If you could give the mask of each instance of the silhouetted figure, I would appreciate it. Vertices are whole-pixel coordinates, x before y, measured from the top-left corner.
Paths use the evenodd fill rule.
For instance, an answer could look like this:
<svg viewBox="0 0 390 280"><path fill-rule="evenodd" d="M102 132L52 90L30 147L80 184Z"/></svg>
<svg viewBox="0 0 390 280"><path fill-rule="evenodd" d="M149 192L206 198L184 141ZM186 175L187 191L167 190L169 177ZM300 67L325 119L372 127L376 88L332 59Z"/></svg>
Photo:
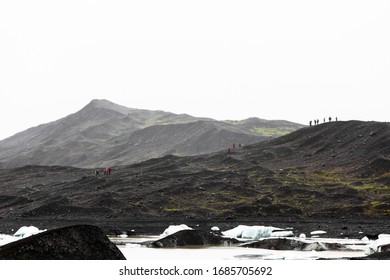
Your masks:
<svg viewBox="0 0 390 280"><path fill-rule="evenodd" d="M312 126L312 121L309 122L310 126Z"/></svg>
<svg viewBox="0 0 390 280"><path fill-rule="evenodd" d="M335 119L336 123L338 120L337 116Z"/></svg>
<svg viewBox="0 0 390 280"><path fill-rule="evenodd" d="M235 149L235 142L233 145L233 149Z"/></svg>
<svg viewBox="0 0 390 280"><path fill-rule="evenodd" d="M333 121L332 120L331 116L330 118L329 116L329 122Z"/></svg>
<svg viewBox="0 0 390 280"><path fill-rule="evenodd" d="M95 173L95 176L99 175L99 170L97 168L94 173Z"/></svg>
<svg viewBox="0 0 390 280"><path fill-rule="evenodd" d="M317 125L319 125L319 119L317 119Z"/></svg>

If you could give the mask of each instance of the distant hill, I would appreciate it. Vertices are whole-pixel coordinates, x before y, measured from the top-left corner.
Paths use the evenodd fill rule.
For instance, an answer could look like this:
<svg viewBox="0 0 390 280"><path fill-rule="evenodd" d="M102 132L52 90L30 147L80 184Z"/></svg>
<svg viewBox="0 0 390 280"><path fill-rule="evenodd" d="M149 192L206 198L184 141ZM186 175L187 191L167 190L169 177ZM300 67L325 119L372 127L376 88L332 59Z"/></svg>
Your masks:
<svg viewBox="0 0 390 280"><path fill-rule="evenodd" d="M208 153L226 149L236 143L251 144L288 133L304 126L286 121L268 121L255 118L241 121L218 121L206 118L198 118L183 114L178 115L169 112L134 109L118 105L106 100L93 100L79 111L56 121L28 129L0 142L0 168L17 167L27 165L58 165L80 167L92 167L129 164L169 154L182 156Z"/></svg>
<svg viewBox="0 0 390 280"><path fill-rule="evenodd" d="M257 161L264 166L275 168L284 168L293 167L313 171L328 171L359 176L374 176L389 172L390 168L390 123L376 122L348 121L346 122L333 122L305 128L295 131L287 135L262 143L257 143L248 147L246 158L252 161Z"/></svg>

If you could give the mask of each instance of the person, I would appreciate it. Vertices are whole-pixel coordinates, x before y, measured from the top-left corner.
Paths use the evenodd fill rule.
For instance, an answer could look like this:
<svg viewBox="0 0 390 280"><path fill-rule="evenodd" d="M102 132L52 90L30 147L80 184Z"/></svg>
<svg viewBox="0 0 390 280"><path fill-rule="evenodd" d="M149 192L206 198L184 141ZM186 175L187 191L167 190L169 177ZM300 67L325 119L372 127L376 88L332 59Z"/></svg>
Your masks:
<svg viewBox="0 0 390 280"><path fill-rule="evenodd" d="M310 126L312 126L312 121L309 122Z"/></svg>
<svg viewBox="0 0 390 280"><path fill-rule="evenodd" d="M111 170L110 167L106 167L108 168L105 168L104 173L106 175L110 175Z"/></svg>
<svg viewBox="0 0 390 280"><path fill-rule="evenodd" d="M317 119L317 125L319 125L319 119Z"/></svg>
<svg viewBox="0 0 390 280"><path fill-rule="evenodd" d="M97 168L95 171L95 176L99 175L99 170Z"/></svg>
<svg viewBox="0 0 390 280"><path fill-rule="evenodd" d="M338 119L337 116L335 120L336 120L337 123Z"/></svg>
<svg viewBox="0 0 390 280"><path fill-rule="evenodd" d="M330 118L329 116L329 122L333 121L332 120L331 116Z"/></svg>

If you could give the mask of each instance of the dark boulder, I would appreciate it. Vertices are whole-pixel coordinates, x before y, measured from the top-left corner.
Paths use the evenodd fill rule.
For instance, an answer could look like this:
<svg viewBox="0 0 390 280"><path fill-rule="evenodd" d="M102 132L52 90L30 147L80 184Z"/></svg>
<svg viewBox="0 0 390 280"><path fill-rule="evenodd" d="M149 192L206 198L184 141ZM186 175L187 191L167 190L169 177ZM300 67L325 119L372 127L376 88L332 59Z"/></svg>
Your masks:
<svg viewBox="0 0 390 280"><path fill-rule="evenodd" d="M107 237L99 227L87 225L76 225L47 231L0 247L0 259L5 260L126 260L121 252Z"/></svg>
<svg viewBox="0 0 390 280"><path fill-rule="evenodd" d="M154 248L169 247L192 246L217 245L228 245L238 243L236 239L227 238L216 235L215 234L197 230L182 230L167 236L155 241L149 242L143 245Z"/></svg>
<svg viewBox="0 0 390 280"><path fill-rule="evenodd" d="M382 252L377 252L364 257L362 257L350 258L353 260L390 260L390 251L386 251Z"/></svg>
<svg viewBox="0 0 390 280"><path fill-rule="evenodd" d="M311 251L313 250L318 251L337 250L341 250L345 249L345 246L335 243L311 242L306 242L298 240L293 239L281 238L271 238L243 244L242 243L241 247L256 248L275 250L284 250L307 251Z"/></svg>

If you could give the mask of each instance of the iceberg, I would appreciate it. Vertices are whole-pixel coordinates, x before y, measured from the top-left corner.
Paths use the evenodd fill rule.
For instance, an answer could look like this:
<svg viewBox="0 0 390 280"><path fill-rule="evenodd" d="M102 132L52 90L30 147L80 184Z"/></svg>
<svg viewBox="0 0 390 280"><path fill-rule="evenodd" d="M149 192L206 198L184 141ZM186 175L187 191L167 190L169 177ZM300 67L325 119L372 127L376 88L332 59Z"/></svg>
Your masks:
<svg viewBox="0 0 390 280"><path fill-rule="evenodd" d="M37 228L33 226L28 226L30 227L24 226L22 226L14 235L0 234L0 246L2 246L12 242L17 241L21 239L46 231L46 229L44 230L40 230Z"/></svg>
<svg viewBox="0 0 390 280"><path fill-rule="evenodd" d="M261 238L276 237L286 237L291 236L293 235L292 231L286 231L282 229L270 226L252 226L240 225L235 228L222 232L223 235L227 237L236 238L250 239L257 240Z"/></svg>
<svg viewBox="0 0 390 280"><path fill-rule="evenodd" d="M21 238L9 235L4 234L0 234L0 246L2 246L7 244L18 240L21 239Z"/></svg>
<svg viewBox="0 0 390 280"><path fill-rule="evenodd" d="M20 228L14 235L16 237L24 238L27 237L46 231L47 230L40 230L36 227L32 226L26 227L28 226L24 226Z"/></svg>
<svg viewBox="0 0 390 280"><path fill-rule="evenodd" d="M186 230L193 230L193 229L184 224L180 224L182 225L170 225L167 229L166 228L162 234L162 236L165 236L173 234L179 231Z"/></svg>
<svg viewBox="0 0 390 280"><path fill-rule="evenodd" d="M381 252L381 247L386 245L390 245L390 235L388 234L380 234L378 237L378 239L369 244L369 247L370 253Z"/></svg>
<svg viewBox="0 0 390 280"><path fill-rule="evenodd" d="M313 231L309 233L313 236L314 235L322 235L328 233L326 231L320 230L316 230L318 231Z"/></svg>

